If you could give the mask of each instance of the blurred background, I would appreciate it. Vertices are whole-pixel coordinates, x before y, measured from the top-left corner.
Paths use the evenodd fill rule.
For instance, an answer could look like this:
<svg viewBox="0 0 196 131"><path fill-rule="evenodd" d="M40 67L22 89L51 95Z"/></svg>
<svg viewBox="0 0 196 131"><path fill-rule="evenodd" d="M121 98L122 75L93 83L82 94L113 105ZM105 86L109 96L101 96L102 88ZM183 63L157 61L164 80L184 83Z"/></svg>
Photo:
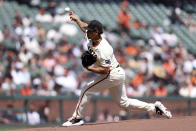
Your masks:
<svg viewBox="0 0 196 131"><path fill-rule="evenodd" d="M80 19L86 22L95 19L99 20L104 25L104 32L103 36L109 41L115 50L115 54L120 64L126 70L126 82L127 96L147 101L161 100L172 112L176 116L192 115L196 114L196 27L196 0L92 0L0 0L0 125L38 125L59 124L71 116L76 105L81 90L85 85L87 81L95 77L95 74L86 71L82 66L80 60L81 53L87 49L87 44L82 33L76 24L71 21L68 14L64 11L64 8L70 9L74 11ZM88 122L107 122L131 119L146 119L155 117L154 115L146 112L136 111L129 111L123 110L116 106L112 101L108 90L96 94L87 108L85 120Z"/></svg>

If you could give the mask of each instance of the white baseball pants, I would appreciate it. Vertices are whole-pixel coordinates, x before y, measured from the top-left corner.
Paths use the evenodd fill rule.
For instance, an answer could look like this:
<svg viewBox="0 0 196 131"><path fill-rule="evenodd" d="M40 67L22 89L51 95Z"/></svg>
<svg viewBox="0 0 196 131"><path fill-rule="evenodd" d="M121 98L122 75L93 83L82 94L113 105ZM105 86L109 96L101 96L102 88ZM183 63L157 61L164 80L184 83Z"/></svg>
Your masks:
<svg viewBox="0 0 196 131"><path fill-rule="evenodd" d="M112 96L115 102L121 107L126 109L130 108L141 109L143 110L155 112L155 108L154 104L150 103L143 102L136 99L131 99L126 96L125 79L125 74L124 70L120 67L119 67L112 70L106 75L101 75L96 78L88 83L86 87L82 91L80 97L73 115L74 118L80 118L84 117L82 115L85 107L90 100L90 98L95 92L99 92L105 89L109 89Z"/></svg>

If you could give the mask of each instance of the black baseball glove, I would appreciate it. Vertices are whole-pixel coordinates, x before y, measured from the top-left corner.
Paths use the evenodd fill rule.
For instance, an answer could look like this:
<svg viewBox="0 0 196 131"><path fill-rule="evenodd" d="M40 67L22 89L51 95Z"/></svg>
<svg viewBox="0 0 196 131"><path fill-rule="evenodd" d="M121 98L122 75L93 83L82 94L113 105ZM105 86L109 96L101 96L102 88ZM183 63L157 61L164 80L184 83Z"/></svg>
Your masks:
<svg viewBox="0 0 196 131"><path fill-rule="evenodd" d="M92 55L89 51L86 51L82 54L81 59L83 67L85 67L85 68L95 63L96 61L96 57Z"/></svg>

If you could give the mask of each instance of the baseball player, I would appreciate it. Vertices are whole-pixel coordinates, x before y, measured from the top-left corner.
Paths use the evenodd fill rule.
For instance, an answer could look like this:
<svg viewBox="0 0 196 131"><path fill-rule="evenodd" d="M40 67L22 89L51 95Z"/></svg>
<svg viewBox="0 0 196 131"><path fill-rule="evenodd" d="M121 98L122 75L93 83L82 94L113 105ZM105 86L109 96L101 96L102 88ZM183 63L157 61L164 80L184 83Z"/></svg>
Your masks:
<svg viewBox="0 0 196 131"><path fill-rule="evenodd" d="M160 102L158 101L154 103L148 103L135 99L131 99L126 96L125 79L125 73L116 59L114 55L114 52L112 47L107 40L102 37L101 35L103 32L102 24L98 21L97 20L93 20L88 23L82 22L71 10L70 12L70 16L71 20L77 23L77 24L84 33L87 34L87 38L89 39L88 49L91 53L97 57L97 59L95 63L91 66L86 67L87 70L99 74L99 76L87 83L86 87L82 90L80 97L74 112L71 118L69 118L66 122L61 125L64 126L75 126L84 124L83 117L82 115L85 107L89 101L91 96L95 93L93 92L99 92L105 89L109 89L112 96L115 102L121 107L126 109L133 108L140 109L153 112L167 117L167 118L171 118L172 117L171 112L167 110L165 106Z"/></svg>

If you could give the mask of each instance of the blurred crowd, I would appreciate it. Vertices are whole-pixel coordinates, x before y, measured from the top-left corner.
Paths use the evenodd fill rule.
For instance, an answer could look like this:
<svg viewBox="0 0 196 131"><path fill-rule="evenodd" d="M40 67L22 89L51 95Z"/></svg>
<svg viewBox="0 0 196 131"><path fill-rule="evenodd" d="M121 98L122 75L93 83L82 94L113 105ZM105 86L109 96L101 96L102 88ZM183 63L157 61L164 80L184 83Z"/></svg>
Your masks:
<svg viewBox="0 0 196 131"><path fill-rule="evenodd" d="M116 48L121 54L121 65L125 68L128 79L127 82L127 96L151 96L162 97L170 95L178 95L185 96L196 97L196 59L194 55L189 52L182 46L187 43L183 43L175 34L171 28L167 33L161 27L155 26L150 26L146 23L142 23L137 19L132 22L131 18L132 18L130 10L127 8L130 3L126 0L122 0L121 6L120 10L118 14L118 27L121 32L121 36L124 41L119 43L124 45L120 48ZM184 20L181 16L182 11L180 6L175 6L168 14L169 21L165 20L162 22L165 26L169 27L169 25L181 26L182 25L187 27L190 34L195 34L196 30L196 24L189 14ZM141 40L131 42L131 37L129 37L130 31L133 29L138 29L142 28L150 30L150 37L147 41Z"/></svg>
<svg viewBox="0 0 196 131"><path fill-rule="evenodd" d="M25 17L22 17L19 11L16 11L12 23L12 27L5 25L0 31L0 45L0 89L1 95L38 95L45 96L68 95L79 95L81 90L89 79L96 75L86 71L81 65L80 58L82 52L87 49L85 40L83 39L78 43L72 43L67 38L71 36L73 40L79 31L74 23L70 21L68 14L64 13L62 9L57 9L55 2L49 3L46 9L41 8L38 14L35 14L34 19L27 14ZM162 28L157 26L149 26L136 21L129 24L126 20L131 21L131 12L126 13L126 7L129 3L125 0L119 14L116 17L120 20L118 24L120 33L116 33L109 29L105 28L105 32L102 36L108 39L114 48L116 56L120 64L126 71L126 78L127 96L158 96L178 95L196 97L196 59L194 55L189 52L183 47L184 43L179 40L172 30L168 32L164 32ZM135 40L130 37L131 28L148 28L151 30L151 37L147 42L141 39ZM50 23L54 23L59 26L47 30L41 26L46 25ZM106 90L100 94L106 96L110 93ZM194 23L194 21L192 20L186 23ZM7 48L8 45L13 48ZM124 21L122 20L126 17Z"/></svg>
<svg viewBox="0 0 196 131"><path fill-rule="evenodd" d="M36 108L35 106L31 105L29 110L30 111L26 112L19 110L16 109L13 104L7 104L6 109L0 112L0 123L7 124L21 123L25 123L31 125L43 124L49 122L50 108L50 101L46 101L46 102L41 104Z"/></svg>
<svg viewBox="0 0 196 131"><path fill-rule="evenodd" d="M60 120L59 116L56 116L56 118L51 117L52 109L51 111L52 106L50 103L50 101L46 101L36 106L32 104L31 104L28 111L26 112L22 110L18 109L12 104L7 104L5 108L0 112L0 124L14 124L21 123L30 125L34 125L50 123L56 123L60 122ZM95 122L93 121L100 122L116 122L121 120L125 120L129 119L129 112L125 110L121 109L119 112L115 113L111 113L109 109L105 108L97 114L97 120L93 119L93 117L89 116L87 116L84 118L86 122ZM131 118L149 119L150 118L154 117L155 116L151 113L147 112L137 112L133 114L132 114Z"/></svg>

